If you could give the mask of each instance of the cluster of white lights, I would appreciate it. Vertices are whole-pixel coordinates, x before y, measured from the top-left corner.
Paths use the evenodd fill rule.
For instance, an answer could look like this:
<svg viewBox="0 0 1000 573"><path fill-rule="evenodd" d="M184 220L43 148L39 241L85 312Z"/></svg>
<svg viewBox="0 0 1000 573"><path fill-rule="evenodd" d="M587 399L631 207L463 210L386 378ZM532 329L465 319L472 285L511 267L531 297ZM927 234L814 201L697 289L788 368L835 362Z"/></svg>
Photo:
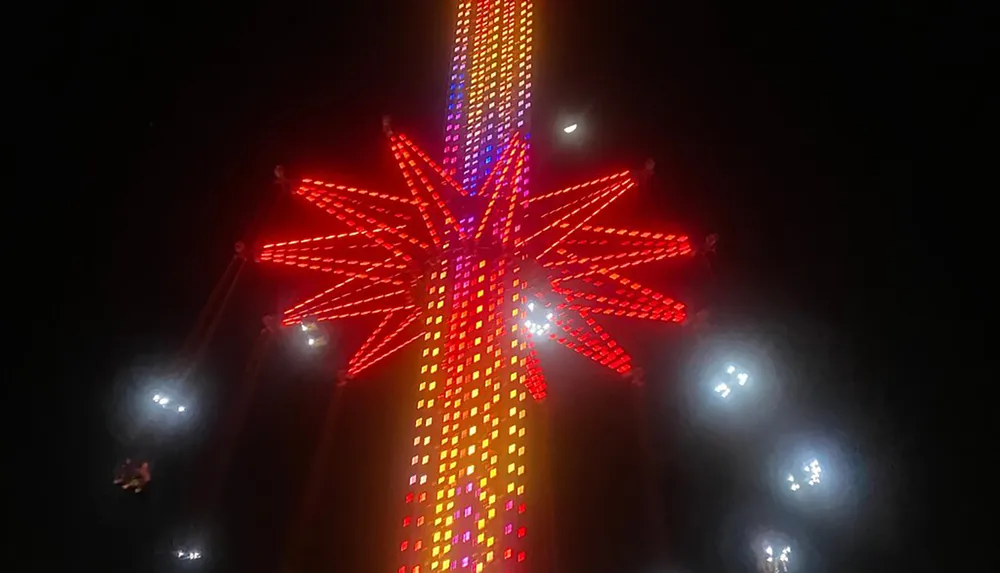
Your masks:
<svg viewBox="0 0 1000 573"><path fill-rule="evenodd" d="M307 334L306 343L311 347L323 346L327 341L325 336L316 323L312 321L302 322L300 325L302 332Z"/></svg>
<svg viewBox="0 0 1000 573"><path fill-rule="evenodd" d="M768 570L776 573L780 573L788 570L789 557L791 553L791 548L787 546L784 548L776 555L772 546L768 545L763 549L766 556L765 561L769 565Z"/></svg>
<svg viewBox="0 0 1000 573"><path fill-rule="evenodd" d="M155 394L152 398L154 402L158 404L163 408L168 408L172 402L171 398L167 396L160 394ZM184 405L176 405L176 411L181 413L185 412L186 408Z"/></svg>
<svg viewBox="0 0 1000 573"><path fill-rule="evenodd" d="M749 377L748 373L742 371L738 371L735 365L729 365L726 370L726 374L732 379L728 382L721 382L715 386L714 391L723 398L727 398L732 392L735 387L741 387L747 384Z"/></svg>
<svg viewBox="0 0 1000 573"><path fill-rule="evenodd" d="M544 321L527 319L524 321L524 325L533 336L542 335L548 333L551 329L551 321L554 317L553 313L550 312L546 313ZM532 302L527 305L529 313L535 311L535 304Z"/></svg>
<svg viewBox="0 0 1000 573"><path fill-rule="evenodd" d="M184 551L180 550L182 551L177 551L177 558L183 560L196 560L202 557L201 553L197 551Z"/></svg>
<svg viewBox="0 0 1000 573"><path fill-rule="evenodd" d="M803 471L806 475L805 482L808 486L814 486L821 483L822 468L818 460L814 459L809 463L803 466ZM797 482L794 475L789 474L787 480L790 484L791 491L797 491L801 488L801 484Z"/></svg>

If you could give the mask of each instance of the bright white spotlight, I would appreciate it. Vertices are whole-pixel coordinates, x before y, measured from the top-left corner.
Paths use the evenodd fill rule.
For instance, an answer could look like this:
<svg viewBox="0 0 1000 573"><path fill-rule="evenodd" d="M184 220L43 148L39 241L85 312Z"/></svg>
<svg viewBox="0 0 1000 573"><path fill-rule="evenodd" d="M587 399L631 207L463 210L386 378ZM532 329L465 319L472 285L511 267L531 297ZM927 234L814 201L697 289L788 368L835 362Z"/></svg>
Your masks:
<svg viewBox="0 0 1000 573"><path fill-rule="evenodd" d="M789 474L786 479L789 483L790 490L794 492L801 489L803 483L810 487L818 486L822 480L822 467L817 459L814 459L808 463L803 465L799 479L793 474Z"/></svg>
<svg viewBox="0 0 1000 573"><path fill-rule="evenodd" d="M574 123L563 128L564 133L569 134L570 134L576 131L578 127L578 124Z"/></svg>
<svg viewBox="0 0 1000 573"><path fill-rule="evenodd" d="M725 374L722 376L723 380L717 380L713 390L722 398L728 398L733 392L734 388L746 386L749 380L749 374L736 365L730 364L725 369Z"/></svg>
<svg viewBox="0 0 1000 573"><path fill-rule="evenodd" d="M791 548L787 546L777 552L770 544L766 544L763 551L760 569L762 573L788 573L791 553Z"/></svg>
<svg viewBox="0 0 1000 573"><path fill-rule="evenodd" d="M329 342L327 334L314 319L305 319L300 324L301 330L305 335L305 342L309 347L318 348L323 347Z"/></svg>
<svg viewBox="0 0 1000 573"><path fill-rule="evenodd" d="M183 560L196 560L202 557L201 553L198 551L185 551L181 550L177 552L177 558Z"/></svg>
<svg viewBox="0 0 1000 573"><path fill-rule="evenodd" d="M523 323L523 326L532 336L539 337L549 334L552 330L553 326L552 322L555 317L554 313L544 303L531 301L527 303L526 309L523 313L526 318Z"/></svg>
<svg viewBox="0 0 1000 573"><path fill-rule="evenodd" d="M178 406L177 409L177 411L182 413L186 411L186 407L184 406Z"/></svg>

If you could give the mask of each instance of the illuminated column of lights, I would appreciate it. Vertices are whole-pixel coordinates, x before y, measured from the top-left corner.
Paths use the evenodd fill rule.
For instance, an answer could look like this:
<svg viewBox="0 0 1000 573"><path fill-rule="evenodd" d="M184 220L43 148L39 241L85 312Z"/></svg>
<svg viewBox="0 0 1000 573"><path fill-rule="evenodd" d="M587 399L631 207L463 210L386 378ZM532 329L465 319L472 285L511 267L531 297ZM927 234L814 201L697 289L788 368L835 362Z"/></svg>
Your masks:
<svg viewBox="0 0 1000 573"><path fill-rule="evenodd" d="M513 129L526 132L530 107L532 64L533 3L525 0L480 0L459 3L449 87L448 106L445 136L445 158L443 164L447 173L454 176L473 194L503 153Z"/></svg>
<svg viewBox="0 0 1000 573"><path fill-rule="evenodd" d="M470 19L472 2L463 0L459 2L451 69L446 121L445 142L443 166L450 176L457 175L460 146L465 134L466 96L468 85L467 72L468 68Z"/></svg>
<svg viewBox="0 0 1000 573"><path fill-rule="evenodd" d="M528 345L518 336L521 290L506 260L465 253L456 255L448 270L432 272L428 292L425 344L420 375L418 409L412 466L407 497L408 510L403 520L405 535L399 549L405 554L400 573L459 569L464 571L517 570L526 559L524 545L527 529L523 523L525 486L524 448Z"/></svg>
<svg viewBox="0 0 1000 573"><path fill-rule="evenodd" d="M437 522L438 514L434 507L441 492L438 455L443 426L440 400L446 368L445 357L449 318L449 287L452 283L448 280L446 262L440 262L430 271L425 293L424 344L421 353L413 444L407 491L405 498L406 510L402 520L404 535L400 545L402 564L399 573L419 573L432 546L436 556L440 549L436 544L441 539L442 530Z"/></svg>

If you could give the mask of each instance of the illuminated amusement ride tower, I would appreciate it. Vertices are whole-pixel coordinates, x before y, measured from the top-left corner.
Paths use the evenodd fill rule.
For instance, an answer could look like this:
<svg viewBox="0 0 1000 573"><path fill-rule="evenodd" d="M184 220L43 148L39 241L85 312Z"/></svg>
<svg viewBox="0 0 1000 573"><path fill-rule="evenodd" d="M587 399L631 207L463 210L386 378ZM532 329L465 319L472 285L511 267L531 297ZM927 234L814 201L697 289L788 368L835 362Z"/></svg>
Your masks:
<svg viewBox="0 0 1000 573"><path fill-rule="evenodd" d="M439 163L385 121L384 128L408 192L392 194L310 179L292 182L292 192L330 214L340 228L327 235L264 245L256 257L260 262L289 265L330 274L332 286L284 312L285 326L370 315L377 326L349 361L346 381L411 343L420 344L420 361L412 380L418 389L409 466L396 565L398 573L428 573L433 571L514 572L533 568L525 550L531 511L525 506L526 448L531 446L525 401L545 398L546 384L533 343L543 337L567 347L626 377L632 373L631 357L597 322L605 314L681 324L685 319L685 305L625 276L631 267L693 253L687 237L600 225L593 218L638 183L628 170L553 192L532 193L530 181L533 4L530 0L461 0L458 6L443 158Z"/></svg>

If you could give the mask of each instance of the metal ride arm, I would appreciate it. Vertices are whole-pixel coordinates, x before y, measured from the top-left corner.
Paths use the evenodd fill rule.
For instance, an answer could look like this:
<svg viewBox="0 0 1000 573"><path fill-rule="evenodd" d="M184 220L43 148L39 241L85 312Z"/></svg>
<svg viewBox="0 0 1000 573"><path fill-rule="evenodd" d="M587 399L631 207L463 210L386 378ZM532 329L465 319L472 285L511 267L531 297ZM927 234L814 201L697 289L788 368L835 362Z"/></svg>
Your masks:
<svg viewBox="0 0 1000 573"><path fill-rule="evenodd" d="M211 463L207 464L209 468L209 474L199 482L194 500L195 510L203 515L209 513L219 499L224 479L231 465L236 441L248 414L259 376L258 376L263 360L274 341L279 327L274 317L268 315L263 318L263 326L254 344L240 380L240 388L234 404L227 409L227 413L216 448L208 453Z"/></svg>
<svg viewBox="0 0 1000 573"><path fill-rule="evenodd" d="M235 244L233 254L224 272L218 280L174 361L171 373L178 382L179 390L190 383L190 377L198 367L215 335L222 318L243 275L247 260L247 245L251 243L283 194L275 193L273 198L262 205L248 227L244 240ZM288 183L284 175L284 167L278 166L274 172L276 178L275 183L284 191L288 191ZM134 442L138 437L139 432L128 440ZM130 443L129 447L135 447L134 443ZM120 483L116 474L116 483Z"/></svg>
<svg viewBox="0 0 1000 573"><path fill-rule="evenodd" d="M272 200L261 207L245 233L245 240L235 243L233 257L203 308L178 357L179 365L178 371L184 381L197 368L214 336L216 330L235 290L247 261L247 244L253 244L261 227L275 207L282 194L276 194ZM287 192L289 188L289 183L285 176L284 167L279 165L274 170L275 184Z"/></svg>

